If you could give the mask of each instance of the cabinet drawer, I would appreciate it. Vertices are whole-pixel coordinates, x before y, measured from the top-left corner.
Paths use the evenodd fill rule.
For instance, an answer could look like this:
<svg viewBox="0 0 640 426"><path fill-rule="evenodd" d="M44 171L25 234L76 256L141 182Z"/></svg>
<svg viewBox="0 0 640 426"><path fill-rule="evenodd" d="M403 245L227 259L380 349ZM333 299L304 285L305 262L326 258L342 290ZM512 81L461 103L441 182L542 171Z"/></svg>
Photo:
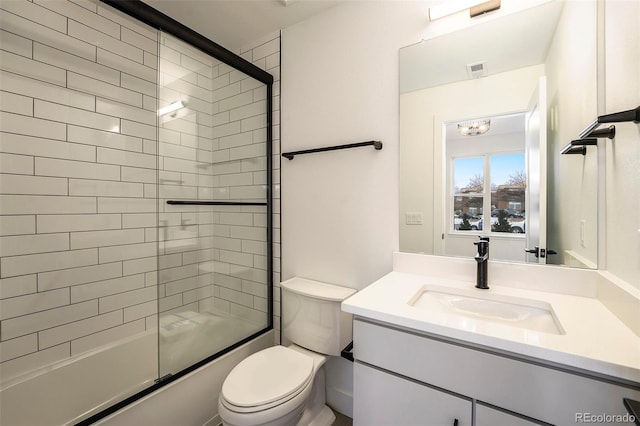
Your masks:
<svg viewBox="0 0 640 426"><path fill-rule="evenodd" d="M507 413L484 405L480 403L476 403L476 417L475 426L525 426L548 425L548 423L535 422L533 419L531 421L518 416Z"/></svg>
<svg viewBox="0 0 640 426"><path fill-rule="evenodd" d="M612 415L622 415L626 413L622 398L640 399L640 387L631 388L515 359L405 331L356 319L354 323L354 357L359 360L474 399L553 424L574 424L578 413L604 413Z"/></svg>
<svg viewBox="0 0 640 426"><path fill-rule="evenodd" d="M354 425L358 426L408 426L425 425L452 426L458 419L458 426L471 426L472 410L472 401L424 385L416 382L399 377L359 363L354 363Z"/></svg>

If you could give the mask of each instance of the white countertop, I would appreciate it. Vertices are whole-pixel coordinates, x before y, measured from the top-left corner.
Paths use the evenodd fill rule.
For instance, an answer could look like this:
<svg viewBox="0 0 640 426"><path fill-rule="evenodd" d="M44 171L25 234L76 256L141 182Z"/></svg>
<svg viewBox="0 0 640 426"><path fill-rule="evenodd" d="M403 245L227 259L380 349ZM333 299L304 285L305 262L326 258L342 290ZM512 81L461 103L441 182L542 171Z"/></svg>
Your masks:
<svg viewBox="0 0 640 426"><path fill-rule="evenodd" d="M550 363L561 364L571 369L587 370L593 373L640 383L640 339L601 303L597 298L494 285L488 290L475 289L473 281L455 280L401 272L391 272L341 303L343 311L365 318L490 348ZM529 330L515 326L417 308L408 303L426 285L435 285L475 292L480 296L488 292L498 296L523 298L548 303L552 307L556 317L563 329L564 335Z"/></svg>

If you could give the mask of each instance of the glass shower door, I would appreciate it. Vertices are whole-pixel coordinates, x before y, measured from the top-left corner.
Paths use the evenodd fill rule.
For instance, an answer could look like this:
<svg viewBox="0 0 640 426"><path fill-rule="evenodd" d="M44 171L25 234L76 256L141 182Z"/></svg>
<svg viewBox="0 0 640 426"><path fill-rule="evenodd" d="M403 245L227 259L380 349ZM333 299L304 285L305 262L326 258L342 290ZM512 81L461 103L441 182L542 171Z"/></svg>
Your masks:
<svg viewBox="0 0 640 426"><path fill-rule="evenodd" d="M161 34L159 54L158 124L159 270L159 377L185 369L248 338L269 326L267 221L267 86L168 34Z"/></svg>
<svg viewBox="0 0 640 426"><path fill-rule="evenodd" d="M166 374L183 373L265 331L271 324L269 189L270 178L268 132L271 88L182 41L119 11L98 0L86 0L81 6L73 2L0 2L2 34L0 70L0 425L92 423L126 400L147 395ZM256 68L212 43L193 36L201 47L256 76ZM115 2L116 7L144 7L142 2ZM174 29L162 16L163 28Z"/></svg>
<svg viewBox="0 0 640 426"><path fill-rule="evenodd" d="M90 0L80 6L70 2L1 2L0 119L0 425L67 424L84 418L152 386L157 378L157 198L156 101L158 32L96 1Z"/></svg>

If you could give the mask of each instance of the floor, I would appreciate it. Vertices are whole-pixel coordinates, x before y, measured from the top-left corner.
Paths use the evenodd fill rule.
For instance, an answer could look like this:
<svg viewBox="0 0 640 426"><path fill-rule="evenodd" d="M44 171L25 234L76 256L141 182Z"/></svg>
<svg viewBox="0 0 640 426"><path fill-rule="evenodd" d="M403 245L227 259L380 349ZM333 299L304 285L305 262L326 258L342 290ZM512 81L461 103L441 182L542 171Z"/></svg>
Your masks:
<svg viewBox="0 0 640 426"><path fill-rule="evenodd" d="M336 419L332 426L352 426L353 422L352 418L342 414L335 411L334 412Z"/></svg>

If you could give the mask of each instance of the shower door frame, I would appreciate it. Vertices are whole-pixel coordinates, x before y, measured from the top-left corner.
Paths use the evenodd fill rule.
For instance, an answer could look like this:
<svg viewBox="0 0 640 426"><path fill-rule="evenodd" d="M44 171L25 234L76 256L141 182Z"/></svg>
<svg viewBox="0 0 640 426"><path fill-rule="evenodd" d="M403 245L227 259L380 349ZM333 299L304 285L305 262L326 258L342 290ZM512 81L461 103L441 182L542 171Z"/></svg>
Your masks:
<svg viewBox="0 0 640 426"><path fill-rule="evenodd" d="M273 166L272 162L273 152L272 144L273 140L272 128L273 118L273 85L274 79L272 75L246 60L166 15L139 0L99 0L102 2L158 30L176 37L220 61L225 63L266 85L267 91L267 112L266 173L267 180L266 191L267 229L267 327L180 371L157 379L153 385L105 409L76 424L78 425L89 425L113 413L210 362L263 334L273 329L273 196ZM250 203L220 203L229 204L245 205Z"/></svg>

